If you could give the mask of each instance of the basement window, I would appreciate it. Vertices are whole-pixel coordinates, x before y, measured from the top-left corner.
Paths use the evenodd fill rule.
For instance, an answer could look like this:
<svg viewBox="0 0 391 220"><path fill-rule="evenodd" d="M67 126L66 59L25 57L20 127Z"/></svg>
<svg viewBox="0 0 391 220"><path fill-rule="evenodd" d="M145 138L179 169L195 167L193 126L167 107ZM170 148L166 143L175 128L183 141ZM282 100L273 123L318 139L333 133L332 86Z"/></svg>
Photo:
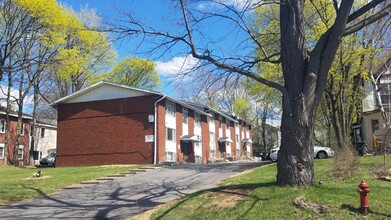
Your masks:
<svg viewBox="0 0 391 220"><path fill-rule="evenodd" d="M23 159L23 155L24 145L19 145L17 158L19 159L17 160L22 160Z"/></svg>
<svg viewBox="0 0 391 220"><path fill-rule="evenodd" d="M0 144L0 159L3 159L4 157L4 150L5 144Z"/></svg>

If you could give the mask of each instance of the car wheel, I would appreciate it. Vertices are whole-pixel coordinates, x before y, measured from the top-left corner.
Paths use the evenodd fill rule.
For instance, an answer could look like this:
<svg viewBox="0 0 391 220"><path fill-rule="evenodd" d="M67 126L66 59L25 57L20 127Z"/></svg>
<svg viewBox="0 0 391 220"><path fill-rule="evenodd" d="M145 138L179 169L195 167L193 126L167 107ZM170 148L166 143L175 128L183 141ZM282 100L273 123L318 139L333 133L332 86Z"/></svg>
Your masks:
<svg viewBox="0 0 391 220"><path fill-rule="evenodd" d="M319 151L317 154L317 158L322 159L324 159L328 157L327 153L324 151Z"/></svg>

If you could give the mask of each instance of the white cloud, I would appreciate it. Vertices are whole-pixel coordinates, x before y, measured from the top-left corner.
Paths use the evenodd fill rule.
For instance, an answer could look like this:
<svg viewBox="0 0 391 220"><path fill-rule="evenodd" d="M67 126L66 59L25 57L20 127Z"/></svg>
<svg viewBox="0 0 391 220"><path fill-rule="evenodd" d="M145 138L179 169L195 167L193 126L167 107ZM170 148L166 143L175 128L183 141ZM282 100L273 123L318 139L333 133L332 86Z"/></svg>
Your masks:
<svg viewBox="0 0 391 220"><path fill-rule="evenodd" d="M0 86L0 105L5 107L6 105L6 95L8 87L6 86ZM31 95L27 95L24 100L24 111L22 112L26 112L26 107L33 105L33 98ZM12 88L10 93L11 95L11 100L12 104L16 105L15 100L15 99L19 97L19 93L18 89Z"/></svg>
<svg viewBox="0 0 391 220"><path fill-rule="evenodd" d="M188 57L175 57L170 60L166 62L162 62L160 61L156 62L157 64L156 69L155 67L156 72L160 75L166 76L182 74L186 73L190 71L199 64L199 60L190 55L186 56Z"/></svg>
<svg viewBox="0 0 391 220"><path fill-rule="evenodd" d="M215 2L217 2L219 3L213 3L214 2L200 3L197 7L197 9L202 11L204 10L211 9L211 7L221 7L221 5L217 4L220 3L227 5L231 5L237 8L238 9L243 9L243 7L249 4L252 5L256 3L256 1L252 0L220 0Z"/></svg>

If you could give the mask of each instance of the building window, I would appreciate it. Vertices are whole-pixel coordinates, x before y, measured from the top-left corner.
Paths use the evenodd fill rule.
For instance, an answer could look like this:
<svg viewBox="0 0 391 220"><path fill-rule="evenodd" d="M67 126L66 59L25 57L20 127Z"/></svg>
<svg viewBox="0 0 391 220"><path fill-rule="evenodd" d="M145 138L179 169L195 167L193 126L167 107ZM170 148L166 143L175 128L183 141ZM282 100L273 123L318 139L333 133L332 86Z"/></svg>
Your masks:
<svg viewBox="0 0 391 220"><path fill-rule="evenodd" d="M169 141L175 141L175 129L170 128L166 128L166 140Z"/></svg>
<svg viewBox="0 0 391 220"><path fill-rule="evenodd" d="M169 116L175 117L175 111L176 113L175 104L170 102L166 102L166 115L170 115Z"/></svg>
<svg viewBox="0 0 391 220"><path fill-rule="evenodd" d="M210 121L214 123L215 118L213 113L212 115L211 113Z"/></svg>
<svg viewBox="0 0 391 220"><path fill-rule="evenodd" d="M23 153L24 145L19 145L17 158L20 160L24 159L23 158Z"/></svg>
<svg viewBox="0 0 391 220"><path fill-rule="evenodd" d="M6 125L6 120L2 119L0 121L0 131L1 133L5 133Z"/></svg>
<svg viewBox="0 0 391 220"><path fill-rule="evenodd" d="M228 118L226 118L226 123L225 121L226 125L226 130L229 130L230 126L230 122Z"/></svg>
<svg viewBox="0 0 391 220"><path fill-rule="evenodd" d="M24 124L22 121L21 126L21 128L20 135L24 135Z"/></svg>
<svg viewBox="0 0 391 220"><path fill-rule="evenodd" d="M223 127L222 126L222 118L223 117L219 116L219 128Z"/></svg>
<svg viewBox="0 0 391 220"><path fill-rule="evenodd" d="M379 130L379 121L377 120L371 120L372 128L372 132L374 133Z"/></svg>
<svg viewBox="0 0 391 220"><path fill-rule="evenodd" d="M239 136L240 135L236 134L236 142L239 143Z"/></svg>
<svg viewBox="0 0 391 220"><path fill-rule="evenodd" d="M182 119L183 123L187 124L188 122L188 109L186 108L182 108Z"/></svg>
<svg viewBox="0 0 391 220"><path fill-rule="evenodd" d="M45 128L41 128L41 135L40 133L41 138L44 138L45 136Z"/></svg>
<svg viewBox="0 0 391 220"><path fill-rule="evenodd" d="M5 144L0 144L0 159L3 159L4 157L4 150Z"/></svg>
<svg viewBox="0 0 391 220"><path fill-rule="evenodd" d="M201 126L201 118L200 114L196 113L194 113L194 118L196 127L197 126Z"/></svg>

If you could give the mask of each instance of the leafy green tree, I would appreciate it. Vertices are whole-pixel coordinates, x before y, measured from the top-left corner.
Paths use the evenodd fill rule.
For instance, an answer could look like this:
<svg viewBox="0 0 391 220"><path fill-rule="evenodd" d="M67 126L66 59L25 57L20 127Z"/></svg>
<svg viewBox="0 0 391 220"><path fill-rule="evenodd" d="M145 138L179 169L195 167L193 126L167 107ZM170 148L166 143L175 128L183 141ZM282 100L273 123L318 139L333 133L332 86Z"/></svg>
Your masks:
<svg viewBox="0 0 391 220"><path fill-rule="evenodd" d="M160 78L155 69L156 65L155 63L149 60L145 59L139 59L135 57L126 57L118 63L115 66L111 71L102 76L109 81L126 85L143 88L152 89L160 87L162 83L161 84Z"/></svg>
<svg viewBox="0 0 391 220"><path fill-rule="evenodd" d="M315 10L313 19L306 20L306 14L311 8L308 4L316 1L295 0L267 1L246 1L243 6L237 6L225 1L210 1L214 4L218 4L219 10L201 10L197 7L198 1L188 1L180 0L179 4L182 18L178 23L182 24L180 32L176 29L169 33L165 30L159 31L157 27L150 28L128 14L129 18L123 25L119 24L118 32L124 36L135 35L151 36L156 40L161 39L160 44L155 48L167 51L178 44L185 45L191 55L195 58L200 60L200 65L210 65L218 69L214 73L229 77L233 73L249 77L258 82L280 91L282 95L281 147L279 153L277 181L277 185L308 186L314 183L313 153L315 114L324 93L329 71L342 39L344 37L361 30L366 26L389 14L391 6L387 0L373 0L361 7L353 7L354 0L329 1L325 3L331 6L333 15L325 29L315 36L306 30L306 23L315 23L322 14ZM258 41L260 33L248 25L248 16L257 7L267 7L275 2L279 5L279 12L280 48L277 54L262 53L262 57L249 54L239 48L225 53L217 50L221 47L209 48L219 39L211 39L199 32L201 26L219 19L225 19L234 26L233 31L237 30L237 36L248 36L237 45L250 45L261 50L270 43ZM283 83L270 80L259 75L254 67L261 62L281 62L283 77ZM366 14L373 9L374 14Z"/></svg>

